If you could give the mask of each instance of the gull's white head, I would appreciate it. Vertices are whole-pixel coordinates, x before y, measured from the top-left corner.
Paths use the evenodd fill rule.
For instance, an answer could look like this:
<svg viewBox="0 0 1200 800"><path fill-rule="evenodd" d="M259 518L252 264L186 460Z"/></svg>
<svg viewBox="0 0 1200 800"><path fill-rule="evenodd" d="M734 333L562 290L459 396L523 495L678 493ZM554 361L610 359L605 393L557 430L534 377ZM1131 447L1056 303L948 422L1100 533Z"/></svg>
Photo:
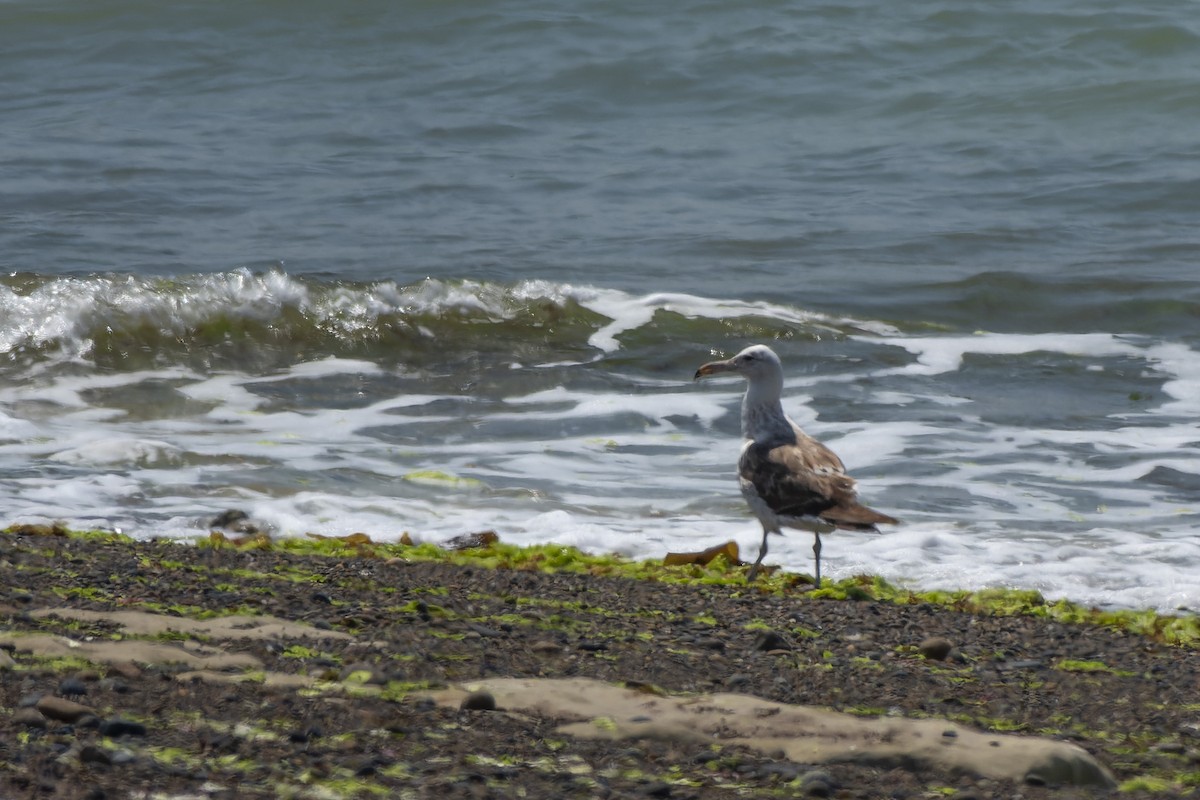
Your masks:
<svg viewBox="0 0 1200 800"><path fill-rule="evenodd" d="M753 345L746 348L730 359L703 364L695 373L694 379L730 372L739 374L753 384L768 380L782 384L782 367L780 359L772 349L764 345Z"/></svg>

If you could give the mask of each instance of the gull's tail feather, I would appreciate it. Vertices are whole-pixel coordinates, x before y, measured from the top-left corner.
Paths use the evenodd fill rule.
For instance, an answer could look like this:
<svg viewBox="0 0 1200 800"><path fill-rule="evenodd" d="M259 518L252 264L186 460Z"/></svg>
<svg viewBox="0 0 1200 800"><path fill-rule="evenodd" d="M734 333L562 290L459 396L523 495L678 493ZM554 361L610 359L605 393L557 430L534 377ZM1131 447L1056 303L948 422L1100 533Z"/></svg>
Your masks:
<svg viewBox="0 0 1200 800"><path fill-rule="evenodd" d="M877 524L898 524L899 520L855 502L839 504L824 510L819 514L822 519L842 529L849 530L878 532Z"/></svg>

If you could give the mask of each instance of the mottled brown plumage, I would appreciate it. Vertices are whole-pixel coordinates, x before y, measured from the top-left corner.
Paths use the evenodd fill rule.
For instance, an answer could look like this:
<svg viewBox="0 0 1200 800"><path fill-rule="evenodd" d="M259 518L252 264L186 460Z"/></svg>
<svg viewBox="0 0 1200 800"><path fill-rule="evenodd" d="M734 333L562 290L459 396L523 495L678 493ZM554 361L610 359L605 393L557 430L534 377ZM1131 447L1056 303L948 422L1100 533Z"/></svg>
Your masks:
<svg viewBox="0 0 1200 800"><path fill-rule="evenodd" d="M839 457L827 447L808 435L781 410L782 366L772 349L756 344L729 360L706 363L696 373L695 378L730 371L744 376L749 384L742 404L742 429L746 439L738 464L739 485L751 509L763 525L763 539L759 555L748 574L748 580L754 579L766 553L769 533L782 533L783 526L812 531L815 537L813 548L816 561L815 583L820 586L820 534L839 528L860 531L877 531L876 524L895 524L897 520L858 503L855 481L847 474Z"/></svg>
<svg viewBox="0 0 1200 800"><path fill-rule="evenodd" d="M851 530L875 530L877 524L894 524L896 520L862 505L857 501L856 482L846 474L839 458L823 444L802 433L794 443L771 445L748 440L739 460L739 479L751 484L755 492L775 515L791 517L817 517L839 528Z"/></svg>

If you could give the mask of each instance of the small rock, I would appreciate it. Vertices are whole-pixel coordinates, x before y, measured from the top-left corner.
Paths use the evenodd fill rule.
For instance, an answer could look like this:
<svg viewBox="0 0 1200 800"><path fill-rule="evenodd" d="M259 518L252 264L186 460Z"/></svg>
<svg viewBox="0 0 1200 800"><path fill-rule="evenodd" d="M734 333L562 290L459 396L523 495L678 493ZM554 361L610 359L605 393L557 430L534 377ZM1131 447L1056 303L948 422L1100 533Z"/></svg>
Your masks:
<svg viewBox="0 0 1200 800"><path fill-rule="evenodd" d="M729 690L736 691L746 686L752 682L752 677L744 673L736 673L726 678L725 685Z"/></svg>
<svg viewBox="0 0 1200 800"><path fill-rule="evenodd" d="M13 669L16 665L15 660L6 652L0 649L0 671L7 671Z"/></svg>
<svg viewBox="0 0 1200 800"><path fill-rule="evenodd" d="M36 704L36 709L47 718L69 723L73 723L88 715L94 715L94 711L88 707L67 699L50 696L43 696Z"/></svg>
<svg viewBox="0 0 1200 800"><path fill-rule="evenodd" d="M114 738L122 736L147 736L147 729L143 723L117 718L113 718L102 721L99 726L99 734Z"/></svg>
<svg viewBox="0 0 1200 800"><path fill-rule="evenodd" d="M113 765L120 765L131 764L137 761L137 755L130 750L118 749L111 754L111 760Z"/></svg>
<svg viewBox="0 0 1200 800"><path fill-rule="evenodd" d="M415 607L419 617L426 622L430 621L431 617L430 611L427 603L423 600L418 600Z"/></svg>
<svg viewBox="0 0 1200 800"><path fill-rule="evenodd" d="M43 729L47 727L47 720L41 713L34 708L30 707L18 708L12 716L12 722L30 728L36 728Z"/></svg>
<svg viewBox="0 0 1200 800"><path fill-rule="evenodd" d="M79 755L79 759L82 763L91 764L111 765L112 761L111 757L106 750L93 744L87 744L81 749Z"/></svg>
<svg viewBox="0 0 1200 800"><path fill-rule="evenodd" d="M1181 724L1179 729L1182 734L1195 738L1200 738L1200 721L1190 722Z"/></svg>
<svg viewBox="0 0 1200 800"><path fill-rule="evenodd" d="M109 666L108 670L109 676L117 676L129 680L134 680L138 678L142 675L142 671L135 663L126 661L114 663Z"/></svg>
<svg viewBox="0 0 1200 800"><path fill-rule="evenodd" d="M490 692L484 691L476 691L468 695L461 703L460 708L464 710L469 710L492 711L496 709L496 702L494 697Z"/></svg>
<svg viewBox="0 0 1200 800"><path fill-rule="evenodd" d="M78 697L87 694L87 686L83 681L76 677L69 677L60 682L58 688L58 692L65 697Z"/></svg>
<svg viewBox="0 0 1200 800"><path fill-rule="evenodd" d="M754 646L754 650L759 651L774 651L779 650L788 651L792 650L792 646L786 638L779 634L773 631L763 631L757 636Z"/></svg>
<svg viewBox="0 0 1200 800"><path fill-rule="evenodd" d="M812 770L800 776L800 789L803 794L810 797L831 797L837 784L829 773L819 770Z"/></svg>
<svg viewBox="0 0 1200 800"><path fill-rule="evenodd" d="M303 729L292 731L288 736L289 740L295 743L305 743L323 736L323 732L318 726L310 726Z"/></svg>
<svg viewBox="0 0 1200 800"><path fill-rule="evenodd" d="M476 623L467 623L470 630L482 637L491 638L503 637L505 635L503 631Z"/></svg>
<svg viewBox="0 0 1200 800"><path fill-rule="evenodd" d="M554 653L562 651L562 646L555 642L543 639L534 642L529 646L531 651L541 653Z"/></svg>
<svg viewBox="0 0 1200 800"><path fill-rule="evenodd" d="M757 774L764 777L775 777L782 782L789 782L798 778L800 774L799 768L794 764L782 759L781 760L766 764L760 767L756 770Z"/></svg>
<svg viewBox="0 0 1200 800"><path fill-rule="evenodd" d="M951 641L943 637L928 637L921 642L918 646L918 650L926 659L942 661L946 659L950 654L954 646Z"/></svg>
<svg viewBox="0 0 1200 800"><path fill-rule="evenodd" d="M244 511L237 509L230 509L219 514L209 522L209 526L215 528L224 528L240 532L245 530L246 527L252 527L249 522L249 515Z"/></svg>
<svg viewBox="0 0 1200 800"><path fill-rule="evenodd" d="M229 509L219 514L210 521L210 526L217 527L224 527L232 523L248 519L248 514L242 510L236 509Z"/></svg>
<svg viewBox="0 0 1200 800"><path fill-rule="evenodd" d="M1180 742L1165 742L1154 745L1152 749L1158 752L1170 754L1181 754L1186 752L1186 746Z"/></svg>
<svg viewBox="0 0 1200 800"><path fill-rule="evenodd" d="M448 550L463 550L489 547L499 541L499 536L494 531L486 530L453 537L444 543L443 547Z"/></svg>

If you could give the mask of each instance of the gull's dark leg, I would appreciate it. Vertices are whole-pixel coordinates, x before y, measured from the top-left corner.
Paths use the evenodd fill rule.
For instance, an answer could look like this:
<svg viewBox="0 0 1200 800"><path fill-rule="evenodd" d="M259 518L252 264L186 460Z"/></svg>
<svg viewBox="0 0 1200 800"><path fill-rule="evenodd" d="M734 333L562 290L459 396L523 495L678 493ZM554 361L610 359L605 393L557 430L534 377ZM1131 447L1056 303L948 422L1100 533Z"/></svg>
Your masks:
<svg viewBox="0 0 1200 800"><path fill-rule="evenodd" d="M820 556L822 545L819 531L814 533L814 541L813 550L815 558L815 587L819 589L821 585Z"/></svg>
<svg viewBox="0 0 1200 800"><path fill-rule="evenodd" d="M767 553L768 547L768 539L769 531L764 525L762 544L757 559L751 567L747 574L747 583L754 581L761 564Z"/></svg>

